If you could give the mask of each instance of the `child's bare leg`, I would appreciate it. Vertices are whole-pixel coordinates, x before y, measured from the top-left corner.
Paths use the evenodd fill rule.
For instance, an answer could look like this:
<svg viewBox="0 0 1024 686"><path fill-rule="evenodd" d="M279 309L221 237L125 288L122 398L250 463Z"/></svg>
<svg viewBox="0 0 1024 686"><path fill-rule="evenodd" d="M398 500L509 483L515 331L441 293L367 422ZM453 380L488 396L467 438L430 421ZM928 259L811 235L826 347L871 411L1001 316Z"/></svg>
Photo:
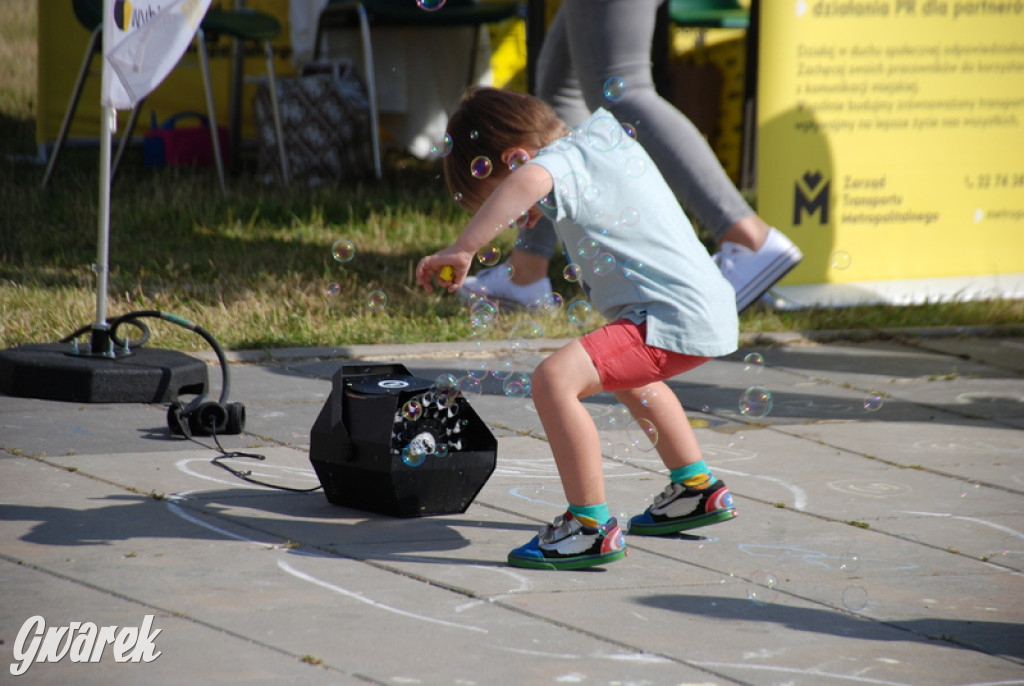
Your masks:
<svg viewBox="0 0 1024 686"><path fill-rule="evenodd" d="M655 448L667 468L671 470L701 461L703 456L694 432L676 395L664 382L655 382L643 387L615 392L616 398L626 406L636 421L649 420L657 430L657 440Z"/></svg>
<svg viewBox="0 0 1024 686"><path fill-rule="evenodd" d="M601 383L597 370L581 343L573 341L544 360L535 370L531 383L533 399L548 439L568 502L579 506L596 505L606 502L600 441L595 423L580 400L601 390Z"/></svg>
<svg viewBox="0 0 1024 686"><path fill-rule="evenodd" d="M637 421L649 419L658 431L657 452L670 472L670 484L644 512L631 518L629 532L644 535L671 534L727 520L736 516L730 492L721 481L713 478L711 471L705 463L694 432L677 397L665 383L657 382L641 388L615 393L616 397L627 406Z"/></svg>

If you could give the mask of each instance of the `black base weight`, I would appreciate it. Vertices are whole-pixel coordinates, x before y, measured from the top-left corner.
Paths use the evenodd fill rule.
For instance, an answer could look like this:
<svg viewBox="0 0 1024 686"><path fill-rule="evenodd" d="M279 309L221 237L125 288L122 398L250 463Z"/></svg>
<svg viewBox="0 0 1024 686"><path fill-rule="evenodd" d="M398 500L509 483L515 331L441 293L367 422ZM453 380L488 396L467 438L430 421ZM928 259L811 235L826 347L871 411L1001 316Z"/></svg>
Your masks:
<svg viewBox="0 0 1024 686"><path fill-rule="evenodd" d="M176 351L139 347L127 356L113 358L102 356L74 354L67 344L29 344L0 351L0 392L13 396L52 400L92 403L164 403L177 401L179 395L198 395L206 392L208 381L207 366L203 361Z"/></svg>

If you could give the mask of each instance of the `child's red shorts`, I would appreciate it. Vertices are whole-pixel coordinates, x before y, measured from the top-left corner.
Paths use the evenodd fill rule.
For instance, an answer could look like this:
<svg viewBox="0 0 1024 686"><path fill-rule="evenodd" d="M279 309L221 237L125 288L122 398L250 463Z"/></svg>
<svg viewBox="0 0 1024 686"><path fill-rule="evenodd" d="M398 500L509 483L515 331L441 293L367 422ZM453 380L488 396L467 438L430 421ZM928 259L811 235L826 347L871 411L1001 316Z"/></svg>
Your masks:
<svg viewBox="0 0 1024 686"><path fill-rule="evenodd" d="M626 319L619 319L581 337L580 341L596 367L605 391L618 391L642 387L650 383L667 379L695 368L712 358L688 355L646 345L646 322L638 325Z"/></svg>

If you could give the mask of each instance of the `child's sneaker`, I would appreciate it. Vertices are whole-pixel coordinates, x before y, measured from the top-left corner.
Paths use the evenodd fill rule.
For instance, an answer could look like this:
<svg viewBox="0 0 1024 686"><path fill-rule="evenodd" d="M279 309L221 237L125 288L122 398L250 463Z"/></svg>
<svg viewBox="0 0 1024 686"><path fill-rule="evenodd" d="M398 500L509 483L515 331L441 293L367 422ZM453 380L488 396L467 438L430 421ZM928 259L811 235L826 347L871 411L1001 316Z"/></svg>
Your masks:
<svg viewBox="0 0 1024 686"><path fill-rule="evenodd" d="M715 253L713 257L723 275L735 289L737 298L737 311L741 312L751 305L802 261L803 255L799 248L783 234L774 228L770 228L769 234L760 249L754 251L744 246L731 242L722 243L720 252Z"/></svg>
<svg viewBox="0 0 1024 686"><path fill-rule="evenodd" d="M548 307L552 301L552 286L549 278L545 276L539 280L529 284L517 284L512 281L508 265L504 264L498 266L481 270L474 276L467 277L458 293L462 299L475 295L499 301L505 304L531 309Z"/></svg>
<svg viewBox="0 0 1024 686"><path fill-rule="evenodd" d="M679 483L670 483L662 493L655 497L654 503L641 514L631 518L629 532L641 535L659 535L679 532L728 520L737 516L730 492L722 481L716 480L705 488L699 489Z"/></svg>
<svg viewBox="0 0 1024 686"><path fill-rule="evenodd" d="M591 524L586 524L571 513L567 512L547 525L527 544L511 551L508 556L508 563L515 567L555 570L584 568L608 563L624 558L627 550L623 535L614 517L605 524L597 527L596 521L583 518Z"/></svg>

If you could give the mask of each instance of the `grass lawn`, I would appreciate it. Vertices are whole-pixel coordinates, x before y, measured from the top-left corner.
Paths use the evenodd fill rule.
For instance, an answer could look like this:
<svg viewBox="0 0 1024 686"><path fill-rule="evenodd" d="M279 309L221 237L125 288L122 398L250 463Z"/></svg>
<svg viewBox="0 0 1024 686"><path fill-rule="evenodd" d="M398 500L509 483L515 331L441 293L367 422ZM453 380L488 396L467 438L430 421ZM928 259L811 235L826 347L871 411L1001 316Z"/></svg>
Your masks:
<svg viewBox="0 0 1024 686"><path fill-rule="evenodd" d="M251 171L231 180L228 197L221 196L213 170L144 169L138 149L130 150L113 186L112 199L108 314L112 317L134 310L159 309L199 323L229 349L460 340L476 336L501 340L523 321L544 337L576 336L585 330L569 321L566 306L554 312L503 314L496 325L485 330L473 325L468 309L451 296L425 293L414 285L413 269L420 256L450 243L468 217L447 196L437 163L395 154L388 156L384 179L309 188L294 183L289 189L261 183ZM48 189L40 190L44 168L23 158L35 155L36 1L6 0L0 3L0 346L56 341L95 319L98 156L96 148L67 149ZM763 310L746 313L740 321L744 332L950 325L1007 324L1024 322L1024 300L897 307L865 307L783 313ZM180 350L204 349L205 341L181 328L156 322L153 345ZM566 304L584 297L580 287L561 278L565 261L557 258L551 265L551 278ZM337 262L331 250L337 240L350 240L356 251L351 261ZM506 255L514 233L507 230L495 244ZM387 304L372 306L382 294Z"/></svg>

